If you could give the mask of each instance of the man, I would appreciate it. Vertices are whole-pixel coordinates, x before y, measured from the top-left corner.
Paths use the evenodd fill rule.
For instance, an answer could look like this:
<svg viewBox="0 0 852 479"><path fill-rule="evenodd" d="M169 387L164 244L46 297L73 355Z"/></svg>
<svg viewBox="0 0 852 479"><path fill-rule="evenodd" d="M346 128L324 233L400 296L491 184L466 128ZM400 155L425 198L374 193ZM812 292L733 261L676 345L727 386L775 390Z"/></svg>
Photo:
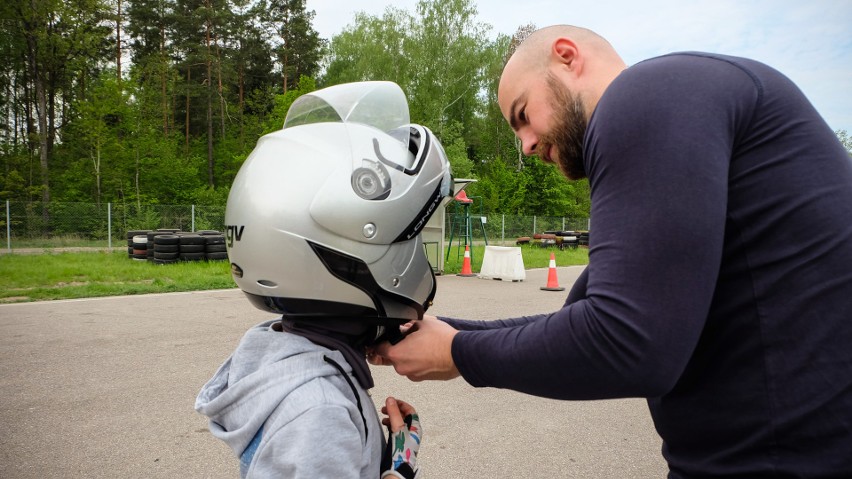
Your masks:
<svg viewBox="0 0 852 479"><path fill-rule="evenodd" d="M589 30L556 25L534 32L506 62L497 96L503 114L523 143L523 152L557 164L569 178L589 177L593 223L587 269L574 285L563 308L553 314L488 322L428 318L395 347L384 343L376 352L373 363L393 364L397 372L415 380L462 377L472 385L508 388L540 396L564 399L646 397L673 477L852 477L852 161L831 130L792 82L767 66L751 60L703 53L680 53L652 59L627 68L609 43Z"/></svg>

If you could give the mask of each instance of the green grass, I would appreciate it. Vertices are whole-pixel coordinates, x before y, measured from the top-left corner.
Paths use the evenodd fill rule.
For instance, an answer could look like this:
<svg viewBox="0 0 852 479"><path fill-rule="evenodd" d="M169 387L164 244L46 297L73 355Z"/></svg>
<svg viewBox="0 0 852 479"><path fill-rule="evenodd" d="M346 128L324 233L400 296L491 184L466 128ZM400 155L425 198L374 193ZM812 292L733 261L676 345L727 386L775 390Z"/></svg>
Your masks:
<svg viewBox="0 0 852 479"><path fill-rule="evenodd" d="M583 265L588 264L588 250L584 248L558 250L554 247L544 248L532 244L520 246L525 269L548 268L551 253L555 254L556 266ZM463 248L459 251L454 244L444 265L444 274L455 274L461 271L463 260ZM484 246L474 245L471 251L472 258L471 263L472 271L477 274L480 270L485 248Z"/></svg>
<svg viewBox="0 0 852 479"><path fill-rule="evenodd" d="M199 262L183 262L161 265L146 261L135 261L128 258L126 251L120 252L82 252L78 253L8 254L0 256L0 302L17 302L122 295L217 289L235 287L226 261Z"/></svg>
<svg viewBox="0 0 852 479"><path fill-rule="evenodd" d="M119 251L71 252L53 253L46 250L44 254L0 254L0 303L5 303L170 292L232 288L236 286L230 274L228 261L217 261L207 262L197 261L160 265L147 261L136 261L129 259L124 249L120 247ZM588 252L584 249L568 249L561 251L555 248L542 248L535 246L521 246L525 268L548 268L550 254L555 253L557 266L579 265L588 264ZM454 246L445 265L444 274L454 274L460 272L464 255L458 255ZM477 274L480 270L484 246L473 246L472 271Z"/></svg>

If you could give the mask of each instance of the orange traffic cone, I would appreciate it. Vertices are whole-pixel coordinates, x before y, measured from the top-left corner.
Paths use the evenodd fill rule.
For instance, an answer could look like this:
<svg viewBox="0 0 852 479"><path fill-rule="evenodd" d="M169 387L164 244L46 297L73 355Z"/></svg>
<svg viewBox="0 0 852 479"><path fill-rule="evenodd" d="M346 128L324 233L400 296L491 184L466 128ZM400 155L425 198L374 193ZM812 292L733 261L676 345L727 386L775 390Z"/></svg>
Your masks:
<svg viewBox="0 0 852 479"><path fill-rule="evenodd" d="M470 250L468 245L466 245L461 273L457 274L459 276L468 277L477 276L472 272L470 254Z"/></svg>
<svg viewBox="0 0 852 479"><path fill-rule="evenodd" d="M556 267L555 257L554 253L551 253L549 264L549 269L548 273L547 286L539 288L542 290L551 291L563 291L566 289L564 287L560 287L558 283Z"/></svg>

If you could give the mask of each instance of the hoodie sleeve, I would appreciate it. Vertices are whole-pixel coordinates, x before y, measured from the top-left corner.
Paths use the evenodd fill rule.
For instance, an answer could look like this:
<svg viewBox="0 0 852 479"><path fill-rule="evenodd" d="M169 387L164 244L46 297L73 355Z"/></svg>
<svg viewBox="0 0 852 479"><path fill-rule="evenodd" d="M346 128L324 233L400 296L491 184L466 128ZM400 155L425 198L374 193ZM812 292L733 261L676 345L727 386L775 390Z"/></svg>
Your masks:
<svg viewBox="0 0 852 479"><path fill-rule="evenodd" d="M295 479L314 479L320 477L331 477L343 479L360 477L360 466L362 462L363 438L352 421L349 412L344 407L338 406L321 405L310 409L278 429L271 431L263 439L246 476L247 479L254 478L285 477Z"/></svg>

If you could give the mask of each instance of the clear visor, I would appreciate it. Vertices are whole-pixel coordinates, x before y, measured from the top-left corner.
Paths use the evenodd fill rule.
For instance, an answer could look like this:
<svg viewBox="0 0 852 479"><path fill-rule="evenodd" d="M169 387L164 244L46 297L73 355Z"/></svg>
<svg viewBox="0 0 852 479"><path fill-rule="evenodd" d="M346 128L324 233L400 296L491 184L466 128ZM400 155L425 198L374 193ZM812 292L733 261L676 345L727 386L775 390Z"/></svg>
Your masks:
<svg viewBox="0 0 852 479"><path fill-rule="evenodd" d="M409 128L410 120L407 102L405 95L399 86L393 82L379 81L370 81L336 85L300 96L291 106L285 120L284 129L296 126L317 123L357 123L373 127L395 138L407 149L409 142Z"/></svg>

